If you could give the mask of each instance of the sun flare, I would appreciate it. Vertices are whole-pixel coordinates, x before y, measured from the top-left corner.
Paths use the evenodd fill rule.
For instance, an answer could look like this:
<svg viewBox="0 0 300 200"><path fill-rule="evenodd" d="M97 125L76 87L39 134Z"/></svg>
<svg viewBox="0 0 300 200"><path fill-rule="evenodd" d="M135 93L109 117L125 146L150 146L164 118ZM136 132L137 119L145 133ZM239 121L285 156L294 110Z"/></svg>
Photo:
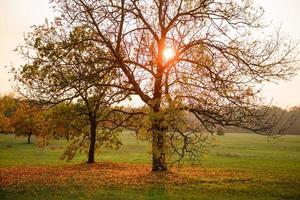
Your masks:
<svg viewBox="0 0 300 200"><path fill-rule="evenodd" d="M175 53L173 49L171 48L166 48L163 53L164 58L167 60L168 60L174 57L175 55Z"/></svg>

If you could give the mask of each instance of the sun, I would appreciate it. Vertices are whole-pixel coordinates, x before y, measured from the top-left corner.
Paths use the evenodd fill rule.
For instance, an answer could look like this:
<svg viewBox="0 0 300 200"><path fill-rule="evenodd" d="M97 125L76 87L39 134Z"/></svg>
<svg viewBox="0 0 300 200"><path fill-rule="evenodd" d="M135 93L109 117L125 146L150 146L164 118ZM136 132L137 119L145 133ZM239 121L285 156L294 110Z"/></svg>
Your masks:
<svg viewBox="0 0 300 200"><path fill-rule="evenodd" d="M175 51L171 48L166 48L163 53L164 59L168 60L174 57L175 55Z"/></svg>

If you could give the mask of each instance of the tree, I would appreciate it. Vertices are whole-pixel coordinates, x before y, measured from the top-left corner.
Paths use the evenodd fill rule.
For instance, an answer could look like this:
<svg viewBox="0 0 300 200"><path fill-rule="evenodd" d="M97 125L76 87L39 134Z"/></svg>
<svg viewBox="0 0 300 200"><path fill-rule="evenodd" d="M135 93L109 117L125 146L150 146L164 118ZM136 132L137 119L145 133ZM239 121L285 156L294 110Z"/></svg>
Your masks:
<svg viewBox="0 0 300 200"><path fill-rule="evenodd" d="M300 133L300 107L292 107L288 112L288 117L294 119L294 120L290 122L292 123L288 125L290 126L285 127L287 135L288 134L292 134L299 135Z"/></svg>
<svg viewBox="0 0 300 200"><path fill-rule="evenodd" d="M88 156L88 163L92 163L95 161L94 157L96 149L102 147L118 149L122 144L118 137L119 131L111 131L103 126L98 126L99 122L97 122L95 132L91 136L91 127L88 115L84 115L83 113L86 109L86 105L79 103L73 103L69 104L61 103L48 110L46 114L45 121L47 125L47 135L53 135L56 139L62 138L66 138L69 143L61 157L62 159L66 159L68 161L73 159L77 152L85 152ZM100 121L104 114L104 110L97 113L97 118L96 120ZM96 137L92 140L92 137Z"/></svg>
<svg viewBox="0 0 300 200"><path fill-rule="evenodd" d="M223 128L222 127L218 127L216 133L218 136L224 136L225 134L225 132Z"/></svg>
<svg viewBox="0 0 300 200"><path fill-rule="evenodd" d="M14 95L6 95L0 97L0 132L5 132L5 133L14 131L13 130L13 128L11 125L11 119L10 119L13 113L15 112L17 104L17 99L12 96Z"/></svg>
<svg viewBox="0 0 300 200"><path fill-rule="evenodd" d="M43 116L44 109L39 105L32 101L28 101L11 95L7 95L0 98L0 132L13 133L17 136L27 136L27 143L31 143L31 136L34 135L39 136L44 129Z"/></svg>
<svg viewBox="0 0 300 200"><path fill-rule="evenodd" d="M120 81L109 85L126 93L138 95L149 108L149 119L151 123L148 131L152 137L152 171L167 171L168 160L167 155L168 148L176 148L173 152L181 157L187 154L193 156L201 154L202 143L207 137L197 123L190 125L187 113L191 113L207 131L212 132L216 126L236 126L249 129L258 132L267 131L268 126L259 123L265 114L256 108L259 103L257 86L264 82L284 79L295 73L292 51L294 47L277 33L272 37L263 38L258 34L264 27L261 23L263 10L255 7L251 0L238 1L228 0L197 0L193 1L185 0L152 0L146 1L128 0L114 1L62 0L51 1L62 15L56 19L57 26L53 26L53 30L63 33L73 27L83 26L92 34L79 43L92 42L94 46L102 48L108 55L113 68L117 71ZM182 123L173 123L180 120Z"/></svg>
<svg viewBox="0 0 300 200"><path fill-rule="evenodd" d="M30 144L31 142L31 136L34 135L38 136L42 134L43 126L43 110L41 106L37 105L33 102L31 102L24 100L19 100L15 111L12 115L10 119L11 121L11 126L12 126L14 131L13 131L16 135L17 136L26 136L27 138L27 143Z"/></svg>
<svg viewBox="0 0 300 200"><path fill-rule="evenodd" d="M113 68L109 62L109 56L103 51L101 46L96 46L90 39L94 34L83 26L79 26L72 29L69 32L63 31L58 34L57 30L47 23L45 25L36 27L32 33L29 33L25 39L27 45L20 48L20 52L28 58L29 63L21 67L20 71L15 71L16 79L23 84L19 90L26 97L48 105L56 105L63 102L69 103L69 106L60 105L52 114L52 121L49 125L59 125L63 119L65 125L64 129L66 135L71 137L73 141L66 151L66 156L68 160L72 159L77 151L87 146L82 144L88 139L89 143L88 158L88 163L94 163L94 158L96 143L97 139L99 144L104 144L108 147L117 148L121 145L120 141L115 138L119 130L117 128L113 129L98 126L103 120L103 118L111 105L126 98L130 93L121 93L116 89L112 89L109 85L115 82L118 75L117 71ZM52 126L48 131L56 131L60 132ZM87 134L87 126L89 126L89 134ZM33 49L33 51L26 51L29 49ZM57 112L57 116L53 115ZM99 138L97 138L97 130ZM106 141L99 141L101 139Z"/></svg>

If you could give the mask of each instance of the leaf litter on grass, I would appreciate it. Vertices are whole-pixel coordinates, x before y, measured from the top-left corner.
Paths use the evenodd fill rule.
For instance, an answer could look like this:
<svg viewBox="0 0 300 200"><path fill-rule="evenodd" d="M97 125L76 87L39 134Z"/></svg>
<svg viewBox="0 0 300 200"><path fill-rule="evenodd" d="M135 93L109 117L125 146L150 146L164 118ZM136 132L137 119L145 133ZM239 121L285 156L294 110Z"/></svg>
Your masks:
<svg viewBox="0 0 300 200"><path fill-rule="evenodd" d="M219 169L206 169L199 167L192 167L172 168L167 172L151 172L151 166L144 164L115 163L109 162L100 162L102 163L88 164L84 164L63 166L47 167L42 166L38 167L22 167L0 168L0 187L7 187L30 184L41 184L47 186L56 186L63 185L67 183L71 183L81 185L87 185L90 187L94 187L116 185L126 185L136 187L140 186L161 185L172 185L193 184L202 183L225 182L245 182L253 180L251 176L243 171Z"/></svg>

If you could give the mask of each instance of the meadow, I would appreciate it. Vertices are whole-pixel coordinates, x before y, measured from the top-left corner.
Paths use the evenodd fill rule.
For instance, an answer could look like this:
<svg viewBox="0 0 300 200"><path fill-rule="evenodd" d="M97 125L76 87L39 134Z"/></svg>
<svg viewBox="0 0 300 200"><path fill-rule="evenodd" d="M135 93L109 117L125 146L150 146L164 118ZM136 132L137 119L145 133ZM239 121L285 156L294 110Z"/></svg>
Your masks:
<svg viewBox="0 0 300 200"><path fill-rule="evenodd" d="M253 134L228 134L224 136L216 136L217 146L212 149L209 154L203 157L201 166L195 166L185 165L180 168L174 167L167 173L151 173L151 163L150 146L147 142L137 141L131 134L123 134L122 139L123 145L118 151L114 150L102 149L97 155L96 159L97 163L92 165L85 164L86 158L83 154L76 157L70 163L59 159L66 143L64 140L52 140L47 148L40 148L36 145L37 141L33 138L33 144L26 144L26 138L16 138L12 135L0 135L0 199L262 199L300 200L300 136L282 136L275 139Z"/></svg>

